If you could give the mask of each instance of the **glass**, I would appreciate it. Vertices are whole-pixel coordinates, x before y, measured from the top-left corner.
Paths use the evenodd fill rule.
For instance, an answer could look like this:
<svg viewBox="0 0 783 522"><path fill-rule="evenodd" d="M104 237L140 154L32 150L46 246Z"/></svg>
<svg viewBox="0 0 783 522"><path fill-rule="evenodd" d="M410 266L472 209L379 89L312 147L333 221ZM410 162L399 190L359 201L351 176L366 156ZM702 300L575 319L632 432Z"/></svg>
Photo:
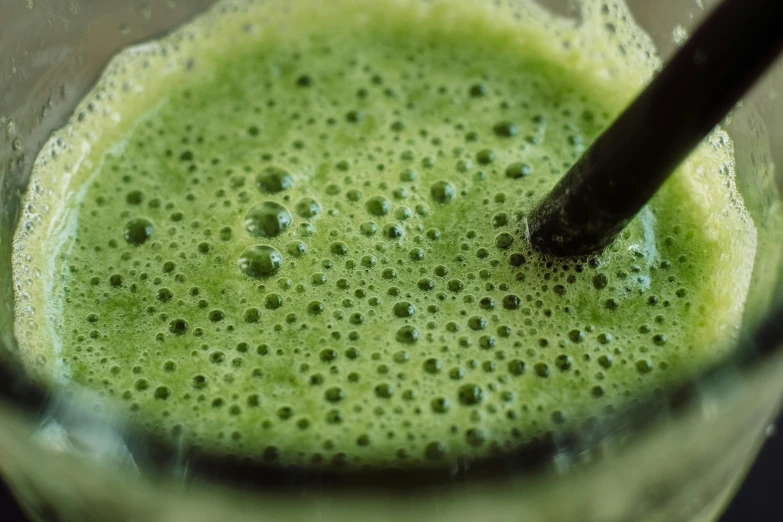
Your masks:
<svg viewBox="0 0 783 522"><path fill-rule="evenodd" d="M725 123L736 145L738 184L760 234L756 262L738 357L705 374L667 396L633 410L608 429L585 430L517 454L490 473L462 473L448 481L414 489L389 486L348 489L331 484L329 475L318 479L287 476L282 484L241 463L189 461L149 441L132 438L118 420L95 416L65 397L50 396L26 382L15 361L12 325L13 291L10 274L11 241L32 161L50 132L63 124L113 54L125 46L161 34L209 6L210 0L143 2L135 0L0 0L0 296L0 471L34 521L108 521L319 520L324 521L459 520L714 521L733 494L764 438L764 429L779 408L783 389L782 330L778 320L783 310L781 250L783 243L779 191L783 178L772 166L783 164L783 106L778 100L783 83L783 67L779 64ZM676 49L676 36L696 25L714 3L704 0L628 1L636 18L654 39L664 58ZM569 1L557 0L540 2L569 16L579 16Z"/></svg>

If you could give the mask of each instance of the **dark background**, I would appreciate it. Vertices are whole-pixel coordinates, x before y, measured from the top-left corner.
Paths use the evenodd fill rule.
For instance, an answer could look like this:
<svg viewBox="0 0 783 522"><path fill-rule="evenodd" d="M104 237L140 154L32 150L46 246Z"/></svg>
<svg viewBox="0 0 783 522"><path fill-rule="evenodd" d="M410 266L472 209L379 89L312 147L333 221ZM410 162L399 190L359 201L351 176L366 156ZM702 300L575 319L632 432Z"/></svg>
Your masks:
<svg viewBox="0 0 783 522"><path fill-rule="evenodd" d="M756 460L744 484L720 522L778 522L783 521L783 455L783 429L780 433L768 438L760 454ZM0 481L0 522L27 522L26 518L22 515L13 498ZM783 415L776 425L783 428Z"/></svg>

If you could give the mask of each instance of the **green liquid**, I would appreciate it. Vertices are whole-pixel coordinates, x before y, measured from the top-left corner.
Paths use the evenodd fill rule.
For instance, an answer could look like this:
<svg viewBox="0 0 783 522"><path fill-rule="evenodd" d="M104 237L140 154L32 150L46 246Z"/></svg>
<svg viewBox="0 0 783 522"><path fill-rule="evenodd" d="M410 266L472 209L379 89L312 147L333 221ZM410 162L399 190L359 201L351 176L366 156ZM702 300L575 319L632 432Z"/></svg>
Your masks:
<svg viewBox="0 0 783 522"><path fill-rule="evenodd" d="M618 43L589 25L621 14L589 11L585 28L576 29L529 6L517 22L509 11L462 3L424 7L411 2L364 3L335 2L327 8L301 3L287 15L273 6L236 14L212 13L169 39L120 56L67 128L58 134L37 163L30 202L49 211L17 236L18 333L30 371L42 380L97 390L101 407L117 404L149 429L197 445L284 463L338 463L351 466L424 463L487 455L548 431L568 429L593 416L607 415L721 358L738 325L755 249L755 231L733 187L731 142L717 130L607 253L586 260L547 259L530 250L521 233L524 213L549 190L634 93L652 66L611 50ZM615 37L644 47L646 40L628 25ZM605 64L624 59L632 65L607 72ZM578 49L551 44L560 38Z"/></svg>

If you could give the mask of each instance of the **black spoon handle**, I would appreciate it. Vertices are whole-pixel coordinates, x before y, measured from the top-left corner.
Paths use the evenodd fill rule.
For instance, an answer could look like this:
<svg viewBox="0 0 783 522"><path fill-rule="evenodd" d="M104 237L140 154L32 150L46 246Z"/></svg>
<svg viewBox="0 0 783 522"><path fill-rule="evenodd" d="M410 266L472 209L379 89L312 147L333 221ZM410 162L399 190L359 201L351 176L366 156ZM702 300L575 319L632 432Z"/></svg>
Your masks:
<svg viewBox="0 0 783 522"><path fill-rule="evenodd" d="M609 245L651 198L672 172L728 112L774 61L783 48L783 0L724 0L644 91L592 145L546 197L531 212L527 220L529 238L533 246L541 251L557 256L576 256L596 253Z"/></svg>

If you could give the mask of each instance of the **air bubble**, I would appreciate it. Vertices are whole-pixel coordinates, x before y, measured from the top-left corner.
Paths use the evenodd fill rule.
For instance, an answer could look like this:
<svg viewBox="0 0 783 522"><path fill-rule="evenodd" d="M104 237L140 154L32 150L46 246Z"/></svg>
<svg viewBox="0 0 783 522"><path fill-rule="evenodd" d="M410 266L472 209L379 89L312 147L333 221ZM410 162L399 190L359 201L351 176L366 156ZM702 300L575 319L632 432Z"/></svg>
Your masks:
<svg viewBox="0 0 783 522"><path fill-rule="evenodd" d="M426 372L432 374L438 374L441 370L441 364L439 360L434 358L429 358L424 362L423 367Z"/></svg>
<svg viewBox="0 0 783 522"><path fill-rule="evenodd" d="M326 362L330 362L336 360L338 356L338 354L336 350L332 348L322 349L319 355L321 361Z"/></svg>
<svg viewBox="0 0 783 522"><path fill-rule="evenodd" d="M353 111L349 111L346 115L346 120L350 123L357 123L361 122L364 118L364 116L362 112L357 110L351 110Z"/></svg>
<svg viewBox="0 0 783 522"><path fill-rule="evenodd" d="M483 399L483 392L480 386L471 383L461 385L458 390L458 399L460 403L465 406L474 406L479 404Z"/></svg>
<svg viewBox="0 0 783 522"><path fill-rule="evenodd" d="M218 234L219 238L223 241L228 241L232 239L233 235L233 230L229 227L222 227Z"/></svg>
<svg viewBox="0 0 783 522"><path fill-rule="evenodd" d="M411 261L420 261L424 259L425 255L423 250L419 248L414 248L409 251L408 256Z"/></svg>
<svg viewBox="0 0 783 522"><path fill-rule="evenodd" d="M341 401L345 398L345 392L339 387L334 387L327 389L324 393L324 399L328 402L333 403L337 403Z"/></svg>
<svg viewBox="0 0 783 522"><path fill-rule="evenodd" d="M280 269L283 263L282 256L274 248L263 245L257 245L243 252L239 260L239 266L241 271L248 276L255 278L265 278L275 275Z"/></svg>
<svg viewBox="0 0 783 522"><path fill-rule="evenodd" d="M479 338L479 345L482 349L487 350L493 349L496 345L497 341L495 337L491 335L484 335Z"/></svg>
<svg viewBox="0 0 783 522"><path fill-rule="evenodd" d="M442 414L448 412L450 408L450 403L447 399L442 397L438 397L431 400L431 408L433 412Z"/></svg>
<svg viewBox="0 0 783 522"><path fill-rule="evenodd" d="M269 201L257 205L251 208L247 214L244 221L245 226L250 235L256 237L276 237L286 230L290 226L292 218L288 210L283 206L274 202Z"/></svg>
<svg viewBox="0 0 783 522"><path fill-rule="evenodd" d="M315 300L308 303L307 308L308 313L312 315L318 315L322 314L325 308L324 303Z"/></svg>
<svg viewBox="0 0 783 522"><path fill-rule="evenodd" d="M173 294L171 290L167 288L162 288L157 291L156 296L158 300L164 303L170 302L173 297Z"/></svg>
<svg viewBox="0 0 783 522"><path fill-rule="evenodd" d="M391 398L394 392L394 389L392 385L387 383L382 383L375 386L375 394L378 398L387 399Z"/></svg>
<svg viewBox="0 0 783 522"><path fill-rule="evenodd" d="M331 244L329 248L330 252L335 255L342 256L346 255L349 250L348 246L344 243L339 241Z"/></svg>
<svg viewBox="0 0 783 522"><path fill-rule="evenodd" d="M488 325L486 319L480 316L472 316L468 321L469 327L473 330L482 330L486 329Z"/></svg>
<svg viewBox="0 0 783 522"><path fill-rule="evenodd" d="M495 161L496 157L495 153L491 150L485 149L476 154L476 160L478 164L483 165L487 165L491 164Z"/></svg>
<svg viewBox="0 0 783 522"><path fill-rule="evenodd" d="M402 301L395 304L393 308L394 315L400 318L405 318L413 316L416 310L415 306L411 303L406 301Z"/></svg>
<svg viewBox="0 0 783 522"><path fill-rule="evenodd" d="M464 283L461 280L457 279L451 279L447 284L448 289L451 291L456 293L462 291L464 287Z"/></svg>
<svg viewBox="0 0 783 522"><path fill-rule="evenodd" d="M561 354L556 358L555 365L562 371L566 371L570 369L573 365L573 360L570 356L565 354Z"/></svg>
<svg viewBox="0 0 783 522"><path fill-rule="evenodd" d="M473 84L469 89L469 95L474 98L478 98L485 97L488 93L488 88L483 84Z"/></svg>
<svg viewBox="0 0 783 522"><path fill-rule="evenodd" d="M290 189L294 182L293 178L287 170L279 167L266 167L256 178L256 184L259 190L269 194L274 194Z"/></svg>
<svg viewBox="0 0 783 522"><path fill-rule="evenodd" d="M652 364L649 360L645 359L641 359L636 362L636 367L637 371L641 374L646 374L651 372L653 368Z"/></svg>
<svg viewBox="0 0 783 522"><path fill-rule="evenodd" d="M390 203L387 199L380 196L374 196L367 200L365 207L368 213L374 216L381 217L387 215L389 212L391 207Z"/></svg>
<svg viewBox="0 0 783 522"><path fill-rule="evenodd" d="M492 221L493 226L497 228L507 225L509 220L507 214L502 212L493 216Z"/></svg>
<svg viewBox="0 0 783 522"><path fill-rule="evenodd" d="M526 263L526 258L523 254L519 253L514 253L509 256L509 265L516 267L520 267Z"/></svg>
<svg viewBox="0 0 783 522"><path fill-rule="evenodd" d="M425 291L430 291L434 289L435 285L434 281L430 279L425 278L422 278L417 282L417 286L420 290Z"/></svg>
<svg viewBox="0 0 783 522"><path fill-rule="evenodd" d="M532 173L532 168L529 164L518 162L520 163L514 163L508 166L505 171L506 177L513 179L519 179L524 178L528 176Z"/></svg>
<svg viewBox="0 0 783 522"><path fill-rule="evenodd" d="M443 204L451 202L456 197L456 189L451 183L444 181L438 181L431 186L430 193L433 200L438 203Z"/></svg>
<svg viewBox="0 0 783 522"><path fill-rule="evenodd" d="M604 273L599 273L594 276L592 280L594 288L598 290L605 289L608 284L608 278Z"/></svg>
<svg viewBox="0 0 783 522"><path fill-rule="evenodd" d="M502 301L502 305L504 309L511 310L517 310L521 305L521 300L517 295L510 294L503 297Z"/></svg>
<svg viewBox="0 0 783 522"><path fill-rule="evenodd" d="M403 170L401 174L400 175L400 181L405 182L413 182L417 179L417 175L415 171L412 169L408 168L408 169Z"/></svg>
<svg viewBox="0 0 783 522"><path fill-rule="evenodd" d="M287 420L294 416L294 409L289 406L283 406L278 409L276 413L278 418L282 420Z"/></svg>
<svg viewBox="0 0 783 522"><path fill-rule="evenodd" d="M361 234L367 237L373 236L377 231L377 225L373 222L365 222L360 225L360 230Z"/></svg>
<svg viewBox="0 0 783 522"><path fill-rule="evenodd" d="M169 322L169 331L174 334L179 336L185 334L188 328L188 323L183 319L175 319Z"/></svg>
<svg viewBox="0 0 783 522"><path fill-rule="evenodd" d="M514 359L508 362L508 369L509 373L516 376L520 376L524 374L526 369L526 364L522 361L518 359Z"/></svg>
<svg viewBox="0 0 783 522"><path fill-rule="evenodd" d="M140 205L144 201L145 197L141 191L136 190L131 192L126 195L126 202L130 205Z"/></svg>
<svg viewBox="0 0 783 522"><path fill-rule="evenodd" d="M320 215L321 211L321 206L315 199L307 197L298 201L295 206L295 210L298 215L303 218L308 219L314 218Z"/></svg>
<svg viewBox="0 0 783 522"><path fill-rule="evenodd" d="M493 127L493 131L497 137L512 137L517 135L519 131L517 126L510 122L505 121L497 123Z"/></svg>
<svg viewBox="0 0 783 522"><path fill-rule="evenodd" d="M340 424L344 421L344 416L342 412L338 410L330 410L326 415L325 419L327 423L332 424Z"/></svg>
<svg viewBox="0 0 783 522"><path fill-rule="evenodd" d="M301 241L293 241L286 244L286 252L293 257L296 258L304 256L307 252L307 247L305 243Z"/></svg>
<svg viewBox="0 0 783 522"><path fill-rule="evenodd" d="M406 344L412 344L419 340L419 333L418 329L412 326L404 326L398 329L395 337L398 342Z"/></svg>
<svg viewBox="0 0 783 522"><path fill-rule="evenodd" d="M503 249L507 249L511 247L514 241L514 237L508 233L502 233L495 237L495 243L497 247Z"/></svg>
<svg viewBox="0 0 783 522"><path fill-rule="evenodd" d="M383 233L386 238L391 239L399 239L404 235L404 231L403 227L396 223L392 223L384 226Z"/></svg>
<svg viewBox="0 0 783 522"><path fill-rule="evenodd" d="M153 235L153 226L151 222L144 218L137 218L130 221L125 225L124 234L125 241L134 246L139 246L145 243Z"/></svg>

